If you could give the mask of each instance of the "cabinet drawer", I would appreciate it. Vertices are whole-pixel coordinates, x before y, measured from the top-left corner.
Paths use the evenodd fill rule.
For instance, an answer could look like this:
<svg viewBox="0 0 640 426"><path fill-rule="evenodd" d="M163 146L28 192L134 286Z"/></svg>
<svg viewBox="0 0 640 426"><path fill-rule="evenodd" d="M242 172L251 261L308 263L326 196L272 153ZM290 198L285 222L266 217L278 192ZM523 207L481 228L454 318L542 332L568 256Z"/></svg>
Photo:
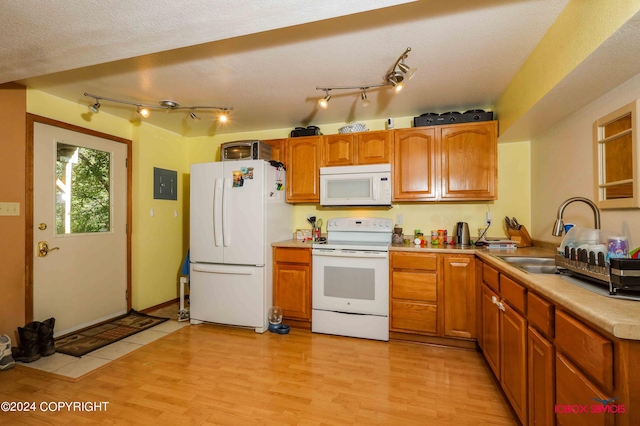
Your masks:
<svg viewBox="0 0 640 426"><path fill-rule="evenodd" d="M586 373L594 379L598 384L602 385L608 389L612 389L613 385L613 343L577 320L562 312L556 312L555 320L556 324L556 337L555 341L556 345Z"/></svg>
<svg viewBox="0 0 640 426"><path fill-rule="evenodd" d="M426 333L431 333L435 334L437 330L437 306L433 304L399 301L394 300L392 303L392 311L391 328L409 331L414 331Z"/></svg>
<svg viewBox="0 0 640 426"><path fill-rule="evenodd" d="M499 292L499 272L486 264L483 264L483 282L489 287L496 292Z"/></svg>
<svg viewBox="0 0 640 426"><path fill-rule="evenodd" d="M528 292L527 297L527 317L530 323L540 331L547 337L550 338L554 336L554 305L548 302L532 292Z"/></svg>
<svg viewBox="0 0 640 426"><path fill-rule="evenodd" d="M392 298L406 299L426 301L431 301L435 302L437 299L437 274L432 272L397 271L393 271L392 276Z"/></svg>
<svg viewBox="0 0 640 426"><path fill-rule="evenodd" d="M602 393L597 386L590 382L588 378L583 375L579 369L564 356L556 354L556 408L558 424L563 426L606 425L613 425L615 422L613 414L595 413L588 407L600 405L594 399L608 400L611 397ZM581 406L588 406L587 412L571 412L577 410Z"/></svg>
<svg viewBox="0 0 640 426"><path fill-rule="evenodd" d="M436 271L437 269L437 256L428 254L404 253L394 252L392 255L392 268L409 269L414 269Z"/></svg>
<svg viewBox="0 0 640 426"><path fill-rule="evenodd" d="M302 248L301 249L293 248L276 248L274 257L276 262L299 263L304 263L309 264L311 261L311 250Z"/></svg>
<svg viewBox="0 0 640 426"><path fill-rule="evenodd" d="M507 301L511 307L523 314L526 313L526 288L507 277L501 274L500 279L500 296Z"/></svg>

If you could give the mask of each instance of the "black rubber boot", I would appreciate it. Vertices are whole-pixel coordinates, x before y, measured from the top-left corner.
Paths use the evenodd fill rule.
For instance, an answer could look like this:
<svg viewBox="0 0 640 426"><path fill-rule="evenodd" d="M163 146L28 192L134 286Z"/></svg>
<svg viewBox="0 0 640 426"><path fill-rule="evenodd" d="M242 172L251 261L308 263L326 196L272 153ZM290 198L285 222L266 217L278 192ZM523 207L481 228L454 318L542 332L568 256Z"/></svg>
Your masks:
<svg viewBox="0 0 640 426"><path fill-rule="evenodd" d="M26 324L24 328L18 326L19 343L19 347L12 347L12 353L14 360L26 363L35 361L41 358L38 342L38 333L40 326L40 322L33 322Z"/></svg>
<svg viewBox="0 0 640 426"><path fill-rule="evenodd" d="M39 352L42 357L50 356L55 353L55 345L53 335L54 332L55 318L51 318L40 323L40 327L38 333L38 340Z"/></svg>

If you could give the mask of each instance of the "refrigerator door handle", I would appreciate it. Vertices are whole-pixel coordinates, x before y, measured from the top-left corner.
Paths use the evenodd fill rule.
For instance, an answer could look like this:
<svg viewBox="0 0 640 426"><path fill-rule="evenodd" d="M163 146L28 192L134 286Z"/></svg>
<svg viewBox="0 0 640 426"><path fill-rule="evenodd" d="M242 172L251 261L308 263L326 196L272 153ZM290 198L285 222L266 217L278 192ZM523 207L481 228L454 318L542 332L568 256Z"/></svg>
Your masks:
<svg viewBox="0 0 640 426"><path fill-rule="evenodd" d="M224 185L222 207L222 213L223 235L223 243L224 247L228 247L231 243L230 217L228 211L230 203L230 199L232 187L232 182L231 178L224 178Z"/></svg>
<svg viewBox="0 0 640 426"><path fill-rule="evenodd" d="M240 267L236 268L226 266L200 265L196 264L192 267L194 272L214 273L221 274L244 275L253 275L254 271L250 268L244 268Z"/></svg>
<svg viewBox="0 0 640 426"><path fill-rule="evenodd" d="M213 216L214 236L215 246L218 247L222 244L222 237L223 233L222 228L222 207L223 185L223 180L220 178L215 179L214 195Z"/></svg>

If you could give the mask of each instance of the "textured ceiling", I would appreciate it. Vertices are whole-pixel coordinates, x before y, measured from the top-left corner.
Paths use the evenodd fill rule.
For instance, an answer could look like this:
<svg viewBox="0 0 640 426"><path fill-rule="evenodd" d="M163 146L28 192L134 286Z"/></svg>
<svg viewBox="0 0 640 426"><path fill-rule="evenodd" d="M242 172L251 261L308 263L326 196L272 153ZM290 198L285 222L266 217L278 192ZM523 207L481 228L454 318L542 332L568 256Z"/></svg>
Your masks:
<svg viewBox="0 0 640 426"><path fill-rule="evenodd" d="M197 19L186 26L183 2L168 2L153 12L164 20L164 31L155 24L145 27L151 34L132 40L133 33L110 41L106 29L118 33L135 23L156 21L140 15L119 19L109 16L90 25L77 16L82 25L62 26L49 30L54 59L41 62L37 52L25 52L17 71L19 82L62 98L88 105L94 101L83 96L84 92L133 101L153 103L163 99L172 99L184 105L217 105L235 107L229 124L217 125L211 113L201 113L202 121L193 121L183 112L155 112L145 121L187 136L312 125L414 115L423 113L491 107L566 4L568 0L461 0L456 2L422 1L385 7L396 2L341 2L360 4L361 9L376 7L383 8L358 13L355 7L339 17L337 2L261 2L259 8L249 1L215 2L234 6L215 10L210 21ZM316 86L363 85L380 82L406 47L412 48L406 63L419 70L401 94L394 95L391 88L372 89L367 92L372 105L367 108L360 107L358 92L333 92L328 110L319 109L316 102L324 93L314 90ZM133 108L103 103L102 111L132 120L139 119ZM78 55L66 67L61 59L68 44ZM205 16L210 12L199 7L203 2L193 1L190 11ZM1 45L6 46L4 30L0 29ZM11 73L0 65L0 77ZM79 47L73 43L89 39L89 43ZM316 6L306 10L299 3ZM203 26L225 28L203 30ZM20 28L25 33L30 25L26 24ZM113 0L111 6L116 7L120 2Z"/></svg>

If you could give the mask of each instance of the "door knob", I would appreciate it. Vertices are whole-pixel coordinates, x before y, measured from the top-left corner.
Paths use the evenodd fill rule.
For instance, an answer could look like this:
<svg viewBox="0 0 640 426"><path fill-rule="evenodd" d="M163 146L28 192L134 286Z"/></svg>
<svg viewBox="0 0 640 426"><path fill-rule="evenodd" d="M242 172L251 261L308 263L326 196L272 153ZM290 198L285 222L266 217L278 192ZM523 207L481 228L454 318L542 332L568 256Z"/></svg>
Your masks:
<svg viewBox="0 0 640 426"><path fill-rule="evenodd" d="M46 257L47 255L50 251L59 250L59 247L55 247L50 249L47 242L45 241L42 241L38 242L38 257Z"/></svg>

